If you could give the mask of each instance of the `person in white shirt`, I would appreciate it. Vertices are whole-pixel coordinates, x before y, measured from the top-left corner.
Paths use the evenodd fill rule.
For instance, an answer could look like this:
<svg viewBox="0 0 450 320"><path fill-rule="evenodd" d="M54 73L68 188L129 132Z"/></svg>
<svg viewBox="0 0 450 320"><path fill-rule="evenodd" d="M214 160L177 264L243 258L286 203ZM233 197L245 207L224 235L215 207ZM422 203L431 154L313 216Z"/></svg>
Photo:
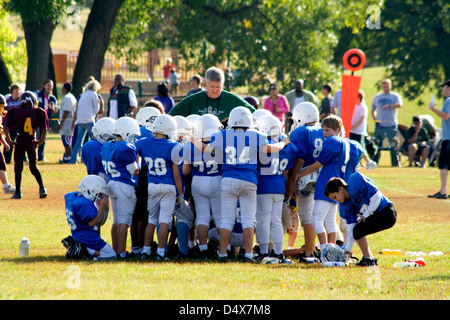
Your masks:
<svg viewBox="0 0 450 320"><path fill-rule="evenodd" d="M370 159L365 148L365 136L368 136L367 130L368 108L365 102L363 90L359 90L358 96L353 115L349 138L356 141L360 143L363 148L363 153L362 157L366 162L366 169L370 170L376 168L377 166L376 162Z"/></svg>
<svg viewBox="0 0 450 320"><path fill-rule="evenodd" d="M73 147L71 156L69 164L76 164L77 162L78 151L81 149L86 133L88 133L90 138L93 136L92 129L95 123L95 117L99 110L100 106L99 102L98 93L101 88L101 86L99 82L95 80L92 80L86 84L84 91L81 95L78 102L76 112L72 122L72 126L73 128L76 122L77 128L77 135L76 142Z"/></svg>
<svg viewBox="0 0 450 320"><path fill-rule="evenodd" d="M72 125L72 122L77 102L76 99L71 92L72 90L72 84L68 82L63 85L62 92L64 96L61 102L60 109L59 119L59 123L58 127L61 138L65 151L62 159L60 159L59 163L65 163L69 162L71 156L72 150L72 139L74 132Z"/></svg>

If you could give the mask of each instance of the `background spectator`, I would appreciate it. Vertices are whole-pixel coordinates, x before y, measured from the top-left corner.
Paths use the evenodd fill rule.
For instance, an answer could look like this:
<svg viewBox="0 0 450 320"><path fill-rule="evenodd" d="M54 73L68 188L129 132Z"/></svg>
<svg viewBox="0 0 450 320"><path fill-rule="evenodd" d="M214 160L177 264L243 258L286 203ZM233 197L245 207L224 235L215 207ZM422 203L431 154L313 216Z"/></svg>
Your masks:
<svg viewBox="0 0 450 320"><path fill-rule="evenodd" d="M330 110L331 102L333 98L331 94L332 88L333 87L329 84L325 84L327 85L322 86L322 94L324 95L324 99L322 101L319 110L319 115L320 113L319 119L321 120L327 116L330 115Z"/></svg>
<svg viewBox="0 0 450 320"><path fill-rule="evenodd" d="M58 102L55 96L52 94L54 85L52 80L46 80L43 85L42 91L37 92L38 107L39 107L45 110L47 114L49 122L49 130L51 130L53 121L53 114L56 114L58 110ZM45 137L44 142L39 146L38 151L38 161L48 162L44 155L45 149L45 142L47 137ZM38 129L36 133L36 139L40 139L42 130Z"/></svg>
<svg viewBox="0 0 450 320"><path fill-rule="evenodd" d="M154 98L154 100L159 101L163 104L165 111L165 113L167 113L173 108L175 104L173 98L169 96L169 89L166 83L161 83L157 85L157 94Z"/></svg>
<svg viewBox="0 0 450 320"><path fill-rule="evenodd" d="M277 83L271 83L269 86L269 96L264 102L263 108L271 111L273 115L277 117L281 122L283 126L283 130L284 132L285 117L285 113L289 112L290 110L289 104L285 96L279 94L279 88Z"/></svg>

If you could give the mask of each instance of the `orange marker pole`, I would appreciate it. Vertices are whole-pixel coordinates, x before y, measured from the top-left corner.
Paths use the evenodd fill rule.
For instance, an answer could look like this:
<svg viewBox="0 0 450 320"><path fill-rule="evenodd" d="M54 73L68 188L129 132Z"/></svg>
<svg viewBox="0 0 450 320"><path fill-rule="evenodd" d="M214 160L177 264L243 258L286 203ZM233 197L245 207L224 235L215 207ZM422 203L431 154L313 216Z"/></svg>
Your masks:
<svg viewBox="0 0 450 320"><path fill-rule="evenodd" d="M349 137L353 116L354 111L362 78L360 76L348 75L343 75L342 78L341 103L341 116L345 130L347 139Z"/></svg>

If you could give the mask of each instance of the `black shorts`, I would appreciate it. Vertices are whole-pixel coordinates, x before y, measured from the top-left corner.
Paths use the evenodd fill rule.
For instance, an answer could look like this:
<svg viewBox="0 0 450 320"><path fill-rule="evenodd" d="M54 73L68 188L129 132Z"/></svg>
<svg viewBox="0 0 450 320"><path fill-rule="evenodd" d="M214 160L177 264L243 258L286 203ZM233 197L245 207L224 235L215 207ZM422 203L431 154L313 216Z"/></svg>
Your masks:
<svg viewBox="0 0 450 320"><path fill-rule="evenodd" d="M445 140L441 141L441 148L439 157L438 162L438 168L441 169L445 169L450 170L450 140Z"/></svg>
<svg viewBox="0 0 450 320"><path fill-rule="evenodd" d="M364 222L357 223L353 229L353 236L355 240L358 240L365 236L379 232L390 228L396 223L397 217L397 213L393 204L390 204L382 210L366 218Z"/></svg>

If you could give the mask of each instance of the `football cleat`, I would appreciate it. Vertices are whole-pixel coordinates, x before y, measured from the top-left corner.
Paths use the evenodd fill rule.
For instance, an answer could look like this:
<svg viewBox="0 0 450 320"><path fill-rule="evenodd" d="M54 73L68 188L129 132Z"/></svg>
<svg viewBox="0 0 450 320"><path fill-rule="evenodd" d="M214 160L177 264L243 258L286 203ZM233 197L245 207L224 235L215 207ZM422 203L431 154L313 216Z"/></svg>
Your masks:
<svg viewBox="0 0 450 320"><path fill-rule="evenodd" d="M370 258L364 257L360 261L355 264L356 266L367 267L374 266L378 266L377 261L378 260L374 258Z"/></svg>
<svg viewBox="0 0 450 320"><path fill-rule="evenodd" d="M156 261L161 262L166 262L171 260L168 257L159 255L157 253L156 257Z"/></svg>
<svg viewBox="0 0 450 320"><path fill-rule="evenodd" d="M11 198L12 199L22 199L22 193L19 191L20 192L16 191Z"/></svg>
<svg viewBox="0 0 450 320"><path fill-rule="evenodd" d="M6 194L11 194L15 193L16 190L15 187L13 187L10 183L8 186L4 188L5 195Z"/></svg>
<svg viewBox="0 0 450 320"><path fill-rule="evenodd" d="M73 239L72 236L69 236L61 240L61 242L66 249L69 249L70 245L73 243Z"/></svg>
<svg viewBox="0 0 450 320"><path fill-rule="evenodd" d="M46 189L43 187L39 189L39 195L41 199L46 198L48 194L47 193Z"/></svg>

